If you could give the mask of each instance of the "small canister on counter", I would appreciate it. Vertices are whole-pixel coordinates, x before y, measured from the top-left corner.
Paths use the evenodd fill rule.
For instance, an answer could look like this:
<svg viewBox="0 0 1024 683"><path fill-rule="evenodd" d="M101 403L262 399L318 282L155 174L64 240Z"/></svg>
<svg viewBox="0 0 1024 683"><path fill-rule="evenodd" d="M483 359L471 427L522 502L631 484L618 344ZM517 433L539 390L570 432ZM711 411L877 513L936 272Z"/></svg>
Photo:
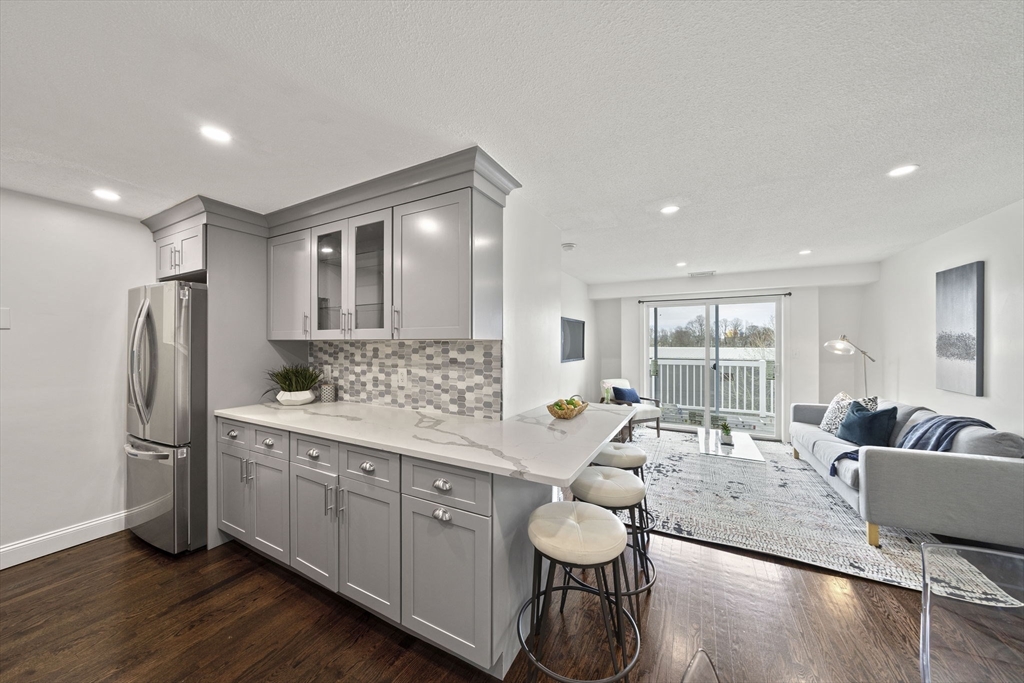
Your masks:
<svg viewBox="0 0 1024 683"><path fill-rule="evenodd" d="M336 401L336 386L331 382L321 384L320 389L320 398L321 402L327 403Z"/></svg>

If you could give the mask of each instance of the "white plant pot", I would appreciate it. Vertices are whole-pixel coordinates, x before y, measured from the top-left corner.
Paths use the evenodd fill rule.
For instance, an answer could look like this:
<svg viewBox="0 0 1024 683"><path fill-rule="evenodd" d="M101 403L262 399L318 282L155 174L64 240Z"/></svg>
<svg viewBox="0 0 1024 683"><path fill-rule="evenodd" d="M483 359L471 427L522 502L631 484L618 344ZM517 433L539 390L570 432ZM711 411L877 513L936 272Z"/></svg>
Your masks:
<svg viewBox="0 0 1024 683"><path fill-rule="evenodd" d="M305 390L307 391L287 392L281 391L276 395L276 399L283 405L290 406L304 405L314 401L316 396L313 390Z"/></svg>
<svg viewBox="0 0 1024 683"><path fill-rule="evenodd" d="M728 435L720 434L720 442L724 445L733 445L733 438L731 434Z"/></svg>

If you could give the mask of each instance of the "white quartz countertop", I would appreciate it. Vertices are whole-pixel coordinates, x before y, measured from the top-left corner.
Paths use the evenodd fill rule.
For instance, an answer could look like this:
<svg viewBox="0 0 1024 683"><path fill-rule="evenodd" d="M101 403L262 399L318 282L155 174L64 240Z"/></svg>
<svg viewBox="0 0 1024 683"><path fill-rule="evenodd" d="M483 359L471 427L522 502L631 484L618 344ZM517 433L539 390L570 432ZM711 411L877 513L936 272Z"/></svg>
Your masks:
<svg viewBox="0 0 1024 683"><path fill-rule="evenodd" d="M337 402L290 406L268 403L214 411L216 416L350 444L374 448L481 471L557 486L568 486L594 458L602 447L626 424L636 409L630 406L591 404L585 412L570 421L551 418L544 405L499 422L426 411L385 407L357 403Z"/></svg>

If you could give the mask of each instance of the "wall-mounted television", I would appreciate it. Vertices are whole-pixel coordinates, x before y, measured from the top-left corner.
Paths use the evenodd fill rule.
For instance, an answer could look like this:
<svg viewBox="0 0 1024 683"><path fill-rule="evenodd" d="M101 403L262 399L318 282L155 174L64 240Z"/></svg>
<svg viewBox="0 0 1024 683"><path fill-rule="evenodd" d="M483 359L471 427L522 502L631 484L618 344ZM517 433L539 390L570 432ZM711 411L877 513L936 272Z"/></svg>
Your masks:
<svg viewBox="0 0 1024 683"><path fill-rule="evenodd" d="M561 362L563 363L584 360L584 321L561 317Z"/></svg>

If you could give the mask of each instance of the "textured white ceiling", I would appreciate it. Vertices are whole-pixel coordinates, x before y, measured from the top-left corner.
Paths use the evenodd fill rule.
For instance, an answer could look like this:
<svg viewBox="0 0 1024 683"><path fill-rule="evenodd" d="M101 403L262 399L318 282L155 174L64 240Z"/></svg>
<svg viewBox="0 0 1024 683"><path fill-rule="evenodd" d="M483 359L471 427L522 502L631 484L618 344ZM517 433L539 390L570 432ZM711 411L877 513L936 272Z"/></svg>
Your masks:
<svg viewBox="0 0 1024 683"><path fill-rule="evenodd" d="M587 2L543 3L313 2L4 2L0 6L0 181L4 187L143 218L198 193L263 213L478 143L523 183L522 195L580 248L562 258L565 270L591 283L677 276L692 269L725 272L873 261L1020 199L1024 194L1024 10L1022 2ZM223 126L236 137L228 147L209 143L196 130L207 123ZM90 196L93 187L114 188L124 199L113 206ZM894 181L884 173L903 163L921 163L920 172ZM672 217L657 212L667 202L684 206Z"/></svg>

